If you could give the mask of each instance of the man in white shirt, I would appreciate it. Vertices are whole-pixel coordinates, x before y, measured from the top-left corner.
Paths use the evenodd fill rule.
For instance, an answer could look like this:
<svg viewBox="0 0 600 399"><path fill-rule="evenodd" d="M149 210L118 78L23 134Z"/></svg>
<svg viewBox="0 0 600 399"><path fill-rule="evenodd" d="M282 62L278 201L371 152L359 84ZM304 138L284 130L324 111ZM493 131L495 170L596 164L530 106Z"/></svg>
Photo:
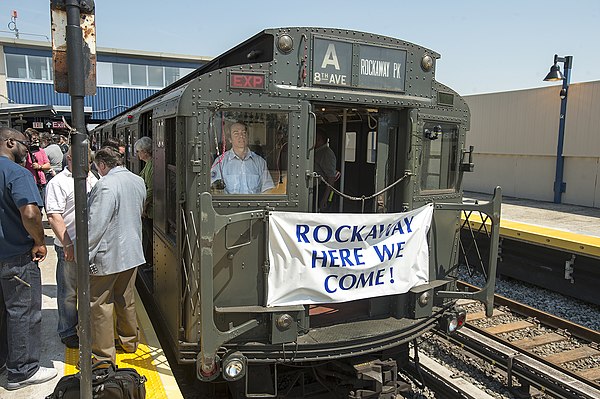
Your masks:
<svg viewBox="0 0 600 399"><path fill-rule="evenodd" d="M66 155L67 161L67 167L59 173L46 185L46 211L50 225L56 237L54 243L58 260L56 270L58 313L59 311L58 333L63 343L70 348L78 348L79 342L77 331L78 318L77 307L77 266L75 256L75 207L74 180L72 174L72 167L71 150L69 149ZM87 192L89 193L98 180L90 171L87 178Z"/></svg>

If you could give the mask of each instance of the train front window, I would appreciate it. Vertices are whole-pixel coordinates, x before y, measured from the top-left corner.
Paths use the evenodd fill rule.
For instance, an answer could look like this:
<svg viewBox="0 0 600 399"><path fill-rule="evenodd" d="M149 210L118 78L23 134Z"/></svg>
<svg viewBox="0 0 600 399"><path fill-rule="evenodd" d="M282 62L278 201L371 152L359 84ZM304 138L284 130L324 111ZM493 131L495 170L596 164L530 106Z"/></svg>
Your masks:
<svg viewBox="0 0 600 399"><path fill-rule="evenodd" d="M421 175L421 191L440 190L450 190L455 189L456 185L457 171L457 159L456 154L458 145L459 129L458 125L433 122L428 122L424 124L423 133L423 153Z"/></svg>
<svg viewBox="0 0 600 399"><path fill-rule="evenodd" d="M210 132L211 152L213 156L210 175L211 193L220 195L286 194L287 168L288 114L282 113L246 111L216 111L212 116L210 124Z"/></svg>

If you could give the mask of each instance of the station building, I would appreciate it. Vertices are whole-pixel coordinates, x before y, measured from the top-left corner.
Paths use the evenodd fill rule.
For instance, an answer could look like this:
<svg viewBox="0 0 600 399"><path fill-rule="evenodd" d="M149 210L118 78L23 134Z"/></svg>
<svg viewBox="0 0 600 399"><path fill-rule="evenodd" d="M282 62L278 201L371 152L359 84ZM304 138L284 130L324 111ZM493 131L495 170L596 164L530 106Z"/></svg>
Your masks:
<svg viewBox="0 0 600 399"><path fill-rule="evenodd" d="M471 110L471 128L467 136L467 146L473 145L475 169L473 173L465 173L463 182L465 190L483 193L491 193L496 185L502 186L503 195L540 201L553 202L561 101L560 93L563 86L559 85L512 91L464 96ZM561 203L600 208L600 88L600 80L569 84L563 146L564 168L563 182L565 191L561 195Z"/></svg>
<svg viewBox="0 0 600 399"><path fill-rule="evenodd" d="M467 136L467 145L474 145L475 172L466 174L463 181L465 190L490 194L496 185L502 186L504 195L551 202L554 196L553 192L560 107L560 85L521 90L464 96L470 108L472 116L470 132ZM54 92L51 43L4 37L0 37L0 125L13 127L22 130L32 127L42 131L64 132L63 118L70 123L70 98L68 94ZM97 51L97 94L85 98L86 123L92 126L111 118L208 62L210 57L183 55L99 47ZM600 208L600 136L597 131L600 124L600 81L571 84L569 89L563 153L565 158L563 203Z"/></svg>
<svg viewBox="0 0 600 399"><path fill-rule="evenodd" d="M14 38L0 37L0 125L12 127L22 130L32 127L40 131L49 131L60 133L64 131L63 117L70 123L70 98L68 94L55 92L53 81L52 47L50 42L34 41ZM89 126L109 119L208 62L208 57L150 52L98 47L97 52L97 95L85 97L85 108L86 122Z"/></svg>

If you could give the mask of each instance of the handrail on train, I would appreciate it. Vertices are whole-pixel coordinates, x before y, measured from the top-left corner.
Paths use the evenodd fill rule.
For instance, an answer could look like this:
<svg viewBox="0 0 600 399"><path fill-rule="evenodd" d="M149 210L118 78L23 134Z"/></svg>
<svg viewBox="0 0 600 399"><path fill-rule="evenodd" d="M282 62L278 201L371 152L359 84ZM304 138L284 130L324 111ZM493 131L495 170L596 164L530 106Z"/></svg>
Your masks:
<svg viewBox="0 0 600 399"><path fill-rule="evenodd" d="M498 246L500 226L501 208L502 197L501 190L499 186L495 188L493 196L490 201L480 202L476 204L469 204L463 203L459 204L451 203L434 203L434 210L473 211L484 213L490 218L491 222L490 246L489 250L488 265L488 274L485 285L480 290L473 292L443 291L438 291L436 295L444 298L467 299L473 299L482 302L485 306L487 317L491 317L493 312L493 304L498 252Z"/></svg>

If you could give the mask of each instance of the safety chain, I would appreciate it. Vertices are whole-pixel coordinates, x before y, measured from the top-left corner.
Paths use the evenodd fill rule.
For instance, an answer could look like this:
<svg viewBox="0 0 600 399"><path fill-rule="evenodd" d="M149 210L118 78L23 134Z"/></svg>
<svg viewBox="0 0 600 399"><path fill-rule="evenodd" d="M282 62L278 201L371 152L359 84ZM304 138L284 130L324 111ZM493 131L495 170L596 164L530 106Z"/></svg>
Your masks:
<svg viewBox="0 0 600 399"><path fill-rule="evenodd" d="M320 175L313 171L313 178L318 179L324 183L333 191L340 196L349 200L358 201L364 201L372 199L380 195L393 187L398 184L409 176L415 175L407 171L403 176L390 185L384 188L378 192L373 194L369 196L365 196L357 197L351 196L342 192L337 189L324 179L324 177Z"/></svg>

